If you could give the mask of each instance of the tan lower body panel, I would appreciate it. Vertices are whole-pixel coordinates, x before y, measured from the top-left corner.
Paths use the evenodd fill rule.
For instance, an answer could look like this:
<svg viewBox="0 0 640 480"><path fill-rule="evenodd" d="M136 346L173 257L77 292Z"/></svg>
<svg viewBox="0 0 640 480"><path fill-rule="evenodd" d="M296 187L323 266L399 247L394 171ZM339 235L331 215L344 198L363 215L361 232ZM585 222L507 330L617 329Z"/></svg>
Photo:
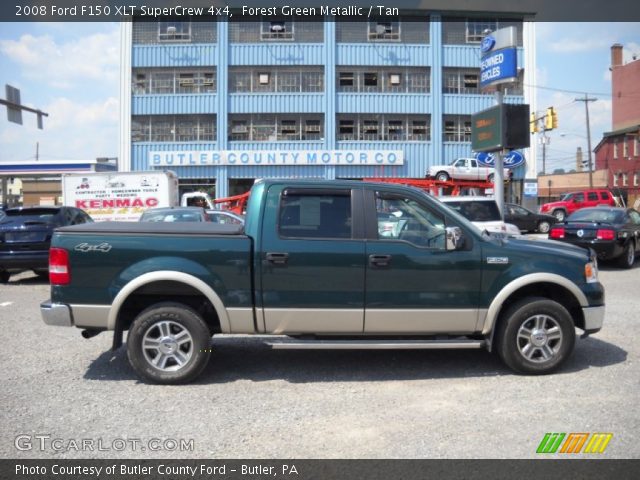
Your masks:
<svg viewBox="0 0 640 480"><path fill-rule="evenodd" d="M75 327L106 329L108 328L108 318L111 306L99 305L70 305L73 317Z"/></svg>
<svg viewBox="0 0 640 480"><path fill-rule="evenodd" d="M227 308L227 312L230 324L230 333L237 334L242 334L255 333L253 310L252 308Z"/></svg>
<svg viewBox="0 0 640 480"><path fill-rule="evenodd" d="M365 313L365 333L396 334L468 334L475 332L478 319L478 309L367 309Z"/></svg>
<svg viewBox="0 0 640 480"><path fill-rule="evenodd" d="M362 334L364 322L364 311L359 309L264 309L265 328L267 333L276 334L299 334L303 333L324 334Z"/></svg>

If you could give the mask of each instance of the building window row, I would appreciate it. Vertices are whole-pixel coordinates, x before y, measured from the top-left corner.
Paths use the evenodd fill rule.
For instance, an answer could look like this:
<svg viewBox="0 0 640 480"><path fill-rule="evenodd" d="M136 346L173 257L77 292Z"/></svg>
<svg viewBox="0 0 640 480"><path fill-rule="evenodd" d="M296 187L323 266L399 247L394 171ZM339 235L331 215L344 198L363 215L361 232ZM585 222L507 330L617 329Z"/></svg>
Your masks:
<svg viewBox="0 0 640 480"><path fill-rule="evenodd" d="M176 19L166 19L169 21L164 21L144 20L137 18L133 21L132 34L132 40L133 44L156 44L179 43L216 43L217 39L217 22L187 21Z"/></svg>
<svg viewBox="0 0 640 480"><path fill-rule="evenodd" d="M632 186L629 183L629 177L631 174L630 172L621 172L613 174L613 187L625 187ZM631 175L633 175L633 187L637 187L640 186L640 172L636 172Z"/></svg>
<svg viewBox="0 0 640 480"><path fill-rule="evenodd" d="M480 89L479 80L480 76L479 69L467 68L455 68L445 67L443 70L443 76L442 80L443 88L443 93L448 94L484 94ZM520 69L518 73L518 78L517 82L504 85L504 93L507 95L523 95L523 84L524 70Z"/></svg>
<svg viewBox="0 0 640 480"><path fill-rule="evenodd" d="M320 114L232 114L229 119L228 138L232 141L297 141L322 140L324 136L324 116Z"/></svg>
<svg viewBox="0 0 640 480"><path fill-rule="evenodd" d="M185 68L179 69L134 69L132 73L132 91L134 95L155 94L191 94L216 93L216 71L212 68L193 69Z"/></svg>
<svg viewBox="0 0 640 480"><path fill-rule="evenodd" d="M145 116L132 116L132 142L175 142L216 141L216 115L145 115Z"/></svg>
<svg viewBox="0 0 640 480"><path fill-rule="evenodd" d="M397 20L383 18L366 22L356 22L342 21L336 22L336 42L341 43L393 43L430 44L430 22L427 16L403 16ZM269 18L262 21L230 21L229 26L229 38L231 43L267 43L271 42L324 43L324 23L321 16L312 21L308 16L301 22L286 16L286 18ZM133 25L133 44L196 43L215 43L217 39L217 21L192 21L181 19L167 19L167 21L157 21L135 18ZM442 23L442 40L445 45L478 44L486 34L486 30L494 31L501 28L512 26L516 26L518 47L523 45L522 35L523 21L515 19L446 17Z"/></svg>
<svg viewBox="0 0 640 480"><path fill-rule="evenodd" d="M366 114L340 114L337 120L337 138L341 141L430 141L430 115Z"/></svg>
<svg viewBox="0 0 640 480"><path fill-rule="evenodd" d="M342 92L371 93L430 93L430 69L418 67L396 68L375 68L369 67L365 68L339 67L337 74L337 91Z"/></svg>
<svg viewBox="0 0 640 480"><path fill-rule="evenodd" d="M228 125L228 140L233 141L272 142L277 141L315 141L324 139L324 114L230 114ZM431 115L375 114L339 114L336 120L337 140L342 141L431 141ZM132 117L132 142L177 142L216 141L216 115L137 115ZM471 117L467 115L443 115L443 141L448 142L471 142Z"/></svg>
<svg viewBox="0 0 640 480"><path fill-rule="evenodd" d="M229 23L229 39L231 43L264 43L283 42L306 43L322 43L324 40L324 23L319 19L316 21L293 21L289 18L270 18L266 20L254 22L246 21L233 21Z"/></svg>
<svg viewBox="0 0 640 480"><path fill-rule="evenodd" d="M493 31L512 26L516 28L516 39L518 47L523 45L523 22L520 20L492 18L470 18L444 17L442 24L442 40L444 45L456 45L479 44L486 35L486 30Z"/></svg>
<svg viewBox="0 0 640 480"><path fill-rule="evenodd" d="M324 92L324 75L323 66L313 67L278 68L260 67L247 68L239 67L230 67L229 72L229 91L233 93L258 93L271 92L294 93Z"/></svg>
<svg viewBox="0 0 640 480"><path fill-rule="evenodd" d="M622 143L622 158L631 159L629 143L633 142L633 157L637 157L640 156L640 141L638 135L634 135L633 137L629 136L623 136L618 138L614 138L612 145L613 145L613 158L616 159L620 158L619 144Z"/></svg>

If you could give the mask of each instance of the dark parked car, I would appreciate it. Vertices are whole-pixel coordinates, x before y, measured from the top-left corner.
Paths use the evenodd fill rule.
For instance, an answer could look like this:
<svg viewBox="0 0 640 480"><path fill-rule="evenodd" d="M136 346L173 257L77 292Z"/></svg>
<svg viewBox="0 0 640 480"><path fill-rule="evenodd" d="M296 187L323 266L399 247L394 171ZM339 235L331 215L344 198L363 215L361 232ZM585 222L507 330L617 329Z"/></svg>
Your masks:
<svg viewBox="0 0 640 480"><path fill-rule="evenodd" d="M153 208L145 211L139 219L142 222L206 222L211 221L203 208L199 207L161 207L159 208Z"/></svg>
<svg viewBox="0 0 640 480"><path fill-rule="evenodd" d="M53 231L57 227L93 222L90 216L80 209L72 207L19 207L6 210L0 220L0 281L4 283L8 281L11 274L26 270L32 270L40 276L46 276L48 272L49 248Z"/></svg>
<svg viewBox="0 0 640 480"><path fill-rule="evenodd" d="M516 225L521 231L532 232L548 233L550 229L551 225L555 224L557 220L553 215L542 214L536 213L516 204L507 203L505 206L504 216L505 222Z"/></svg>
<svg viewBox="0 0 640 480"><path fill-rule="evenodd" d="M624 268L631 268L640 249L640 214L635 209L611 207L595 207L582 209L570 215L564 223L553 226L549 234L549 238L593 249L601 260L610 260L617 259L618 264Z"/></svg>

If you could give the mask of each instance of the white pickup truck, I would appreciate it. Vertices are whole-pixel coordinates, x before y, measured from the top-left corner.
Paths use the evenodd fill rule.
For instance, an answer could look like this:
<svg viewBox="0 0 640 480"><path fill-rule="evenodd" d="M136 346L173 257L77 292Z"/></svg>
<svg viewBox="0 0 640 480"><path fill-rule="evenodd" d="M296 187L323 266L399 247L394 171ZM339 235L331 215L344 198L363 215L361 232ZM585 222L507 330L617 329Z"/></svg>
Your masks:
<svg viewBox="0 0 640 480"><path fill-rule="evenodd" d="M460 158L453 161L448 165L435 165L430 167L427 173L427 177L442 181L449 181L449 179L479 181L485 181L493 182L495 172L494 168L480 165L476 159L472 158ZM504 179L510 178L510 171L504 168Z"/></svg>

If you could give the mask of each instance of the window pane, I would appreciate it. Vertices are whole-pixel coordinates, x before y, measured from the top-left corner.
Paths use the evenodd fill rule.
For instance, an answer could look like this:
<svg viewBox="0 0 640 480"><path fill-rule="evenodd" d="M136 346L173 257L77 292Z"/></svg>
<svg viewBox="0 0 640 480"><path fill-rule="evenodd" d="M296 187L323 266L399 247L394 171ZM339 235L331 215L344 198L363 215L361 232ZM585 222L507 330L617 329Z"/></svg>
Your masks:
<svg viewBox="0 0 640 480"><path fill-rule="evenodd" d="M285 237L300 238L351 238L351 200L349 195L287 195L282 197L281 201L278 226L279 234Z"/></svg>
<svg viewBox="0 0 640 480"><path fill-rule="evenodd" d="M412 199L390 195L378 195L376 202L378 225L378 238L382 240L397 240L406 241L417 246L445 250L445 226L443 218Z"/></svg>

